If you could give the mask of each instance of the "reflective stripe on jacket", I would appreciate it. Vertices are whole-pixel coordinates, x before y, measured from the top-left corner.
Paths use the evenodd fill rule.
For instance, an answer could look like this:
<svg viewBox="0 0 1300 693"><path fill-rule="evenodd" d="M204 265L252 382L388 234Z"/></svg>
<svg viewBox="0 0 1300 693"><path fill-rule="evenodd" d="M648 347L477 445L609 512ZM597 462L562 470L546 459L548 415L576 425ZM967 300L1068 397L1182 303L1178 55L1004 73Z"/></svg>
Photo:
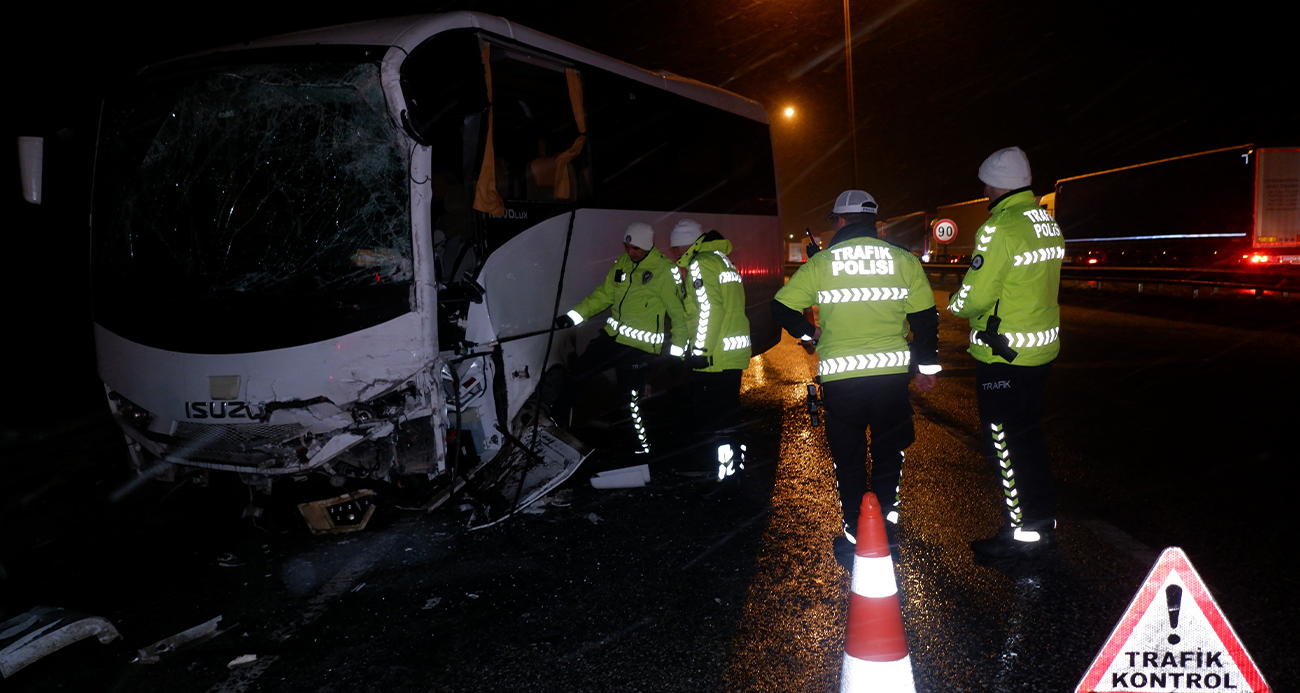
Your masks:
<svg viewBox="0 0 1300 693"><path fill-rule="evenodd" d="M688 353L710 357L710 365L696 370L710 372L747 368L751 354L751 334L746 312L745 294L740 274L727 256L732 250L732 244L716 232L710 232L697 239L678 261L677 265L685 270L685 306L690 343Z"/></svg>
<svg viewBox="0 0 1300 693"><path fill-rule="evenodd" d="M688 323L679 289L680 279L675 277L677 270L673 263L656 248L652 248L644 260L636 264L625 252L616 260L603 283L572 310L585 321L607 309L612 310L604 330L619 343L658 355L664 340L664 316L671 318L673 325L673 344L684 348L688 338Z"/></svg>
<svg viewBox="0 0 1300 693"><path fill-rule="evenodd" d="M869 235L850 235L854 229L847 226L836 233L849 236L810 258L776 294L775 300L798 313L816 304L822 333L817 346L820 380L824 382L860 377L908 372L911 359L908 342L908 314L935 308L934 297L927 277L918 259L907 251Z"/></svg>
<svg viewBox="0 0 1300 693"><path fill-rule="evenodd" d="M995 311L1001 322L998 332L1008 336L1010 348L1016 352L1014 366L1036 366L1051 362L1059 353L1059 307L1057 302L1064 245L1057 222L1037 203L1032 190L1011 192L992 206L989 220L978 230L971 266L950 301L949 310L958 317L969 318L972 337L968 351L976 360L987 363L1009 363L973 334L986 329L988 319Z"/></svg>

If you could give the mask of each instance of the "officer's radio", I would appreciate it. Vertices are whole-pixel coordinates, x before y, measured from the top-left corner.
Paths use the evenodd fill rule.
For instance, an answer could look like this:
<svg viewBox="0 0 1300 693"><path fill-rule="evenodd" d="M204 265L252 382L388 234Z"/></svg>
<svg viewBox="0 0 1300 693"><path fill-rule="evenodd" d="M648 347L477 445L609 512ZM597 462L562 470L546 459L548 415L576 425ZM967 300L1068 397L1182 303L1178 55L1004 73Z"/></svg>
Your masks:
<svg viewBox="0 0 1300 693"><path fill-rule="evenodd" d="M815 382L807 386L807 404L810 421L812 426L819 426L821 422L820 406L822 405L822 400L820 396L819 387Z"/></svg>

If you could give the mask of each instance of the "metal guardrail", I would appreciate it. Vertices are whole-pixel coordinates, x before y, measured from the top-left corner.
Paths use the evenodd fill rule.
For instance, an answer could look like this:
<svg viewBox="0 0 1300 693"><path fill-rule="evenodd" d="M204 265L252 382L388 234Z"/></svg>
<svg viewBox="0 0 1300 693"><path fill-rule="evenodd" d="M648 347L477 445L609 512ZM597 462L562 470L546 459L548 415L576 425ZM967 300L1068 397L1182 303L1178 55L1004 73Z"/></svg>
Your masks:
<svg viewBox="0 0 1300 693"><path fill-rule="evenodd" d="M1079 282L1111 282L1139 285L1139 290L1146 284L1158 285L1165 284L1253 291L1259 294L1267 291L1280 293L1284 296L1300 292L1300 268L1282 268L1262 267L1257 269L1179 268L1071 266L1067 265L1061 269L1061 279ZM969 267L963 264L924 264L927 273L934 275L964 275Z"/></svg>

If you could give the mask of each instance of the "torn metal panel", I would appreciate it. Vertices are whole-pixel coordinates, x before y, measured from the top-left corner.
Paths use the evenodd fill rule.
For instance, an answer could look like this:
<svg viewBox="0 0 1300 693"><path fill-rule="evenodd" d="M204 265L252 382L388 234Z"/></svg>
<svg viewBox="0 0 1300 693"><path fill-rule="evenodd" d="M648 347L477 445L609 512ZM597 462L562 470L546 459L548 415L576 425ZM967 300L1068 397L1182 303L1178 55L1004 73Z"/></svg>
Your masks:
<svg viewBox="0 0 1300 693"><path fill-rule="evenodd" d="M183 646L213 637L217 632L217 627L223 616L218 616L206 622L180 632L139 650L135 662L147 664L159 662L161 656L170 653Z"/></svg>
<svg viewBox="0 0 1300 693"><path fill-rule="evenodd" d="M121 636L108 619L54 607L39 606L0 624L0 676L7 678L29 665L46 656L88 637L95 637L104 645Z"/></svg>
<svg viewBox="0 0 1300 693"><path fill-rule="evenodd" d="M520 431L506 454L498 456L491 473L486 473L478 483L491 491L478 494L485 501L487 517L470 529L481 529L495 525L532 504L569 478L591 453L590 448L558 427L545 416L541 416L535 427L530 409L516 419L516 430Z"/></svg>

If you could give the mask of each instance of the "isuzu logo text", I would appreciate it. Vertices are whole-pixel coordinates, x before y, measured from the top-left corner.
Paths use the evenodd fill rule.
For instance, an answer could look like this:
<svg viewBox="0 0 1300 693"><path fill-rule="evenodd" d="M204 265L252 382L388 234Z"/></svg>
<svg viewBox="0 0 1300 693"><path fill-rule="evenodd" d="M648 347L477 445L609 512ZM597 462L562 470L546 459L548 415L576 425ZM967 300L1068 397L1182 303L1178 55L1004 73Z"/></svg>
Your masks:
<svg viewBox="0 0 1300 693"><path fill-rule="evenodd" d="M260 418L260 413L256 410L254 405L239 401L198 401L185 403L185 414L187 419L236 419L255 420Z"/></svg>

